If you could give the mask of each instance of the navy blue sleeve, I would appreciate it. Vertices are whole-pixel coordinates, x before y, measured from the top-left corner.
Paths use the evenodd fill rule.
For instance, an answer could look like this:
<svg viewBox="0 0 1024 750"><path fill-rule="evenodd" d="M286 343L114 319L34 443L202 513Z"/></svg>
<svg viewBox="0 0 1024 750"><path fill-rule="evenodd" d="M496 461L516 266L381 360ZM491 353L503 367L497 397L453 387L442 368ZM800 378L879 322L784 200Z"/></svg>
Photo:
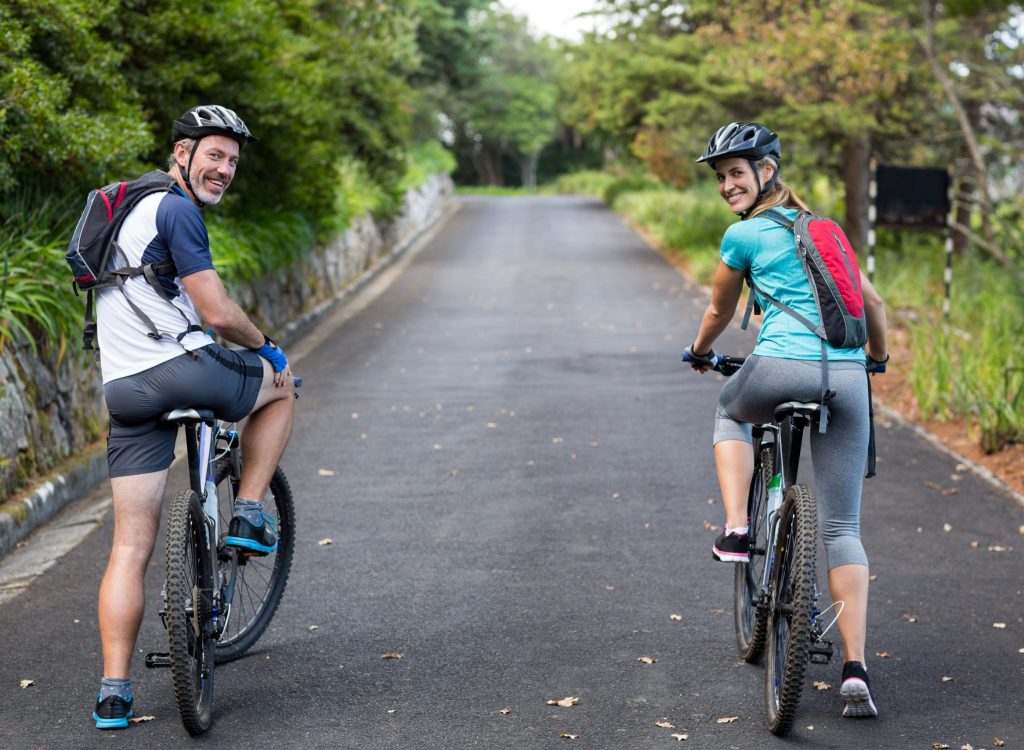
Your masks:
<svg viewBox="0 0 1024 750"><path fill-rule="evenodd" d="M189 201L172 193L165 196L158 207L156 219L157 231L166 244L177 269L179 277L184 277L193 273L214 268L210 251L208 233L198 208Z"/></svg>

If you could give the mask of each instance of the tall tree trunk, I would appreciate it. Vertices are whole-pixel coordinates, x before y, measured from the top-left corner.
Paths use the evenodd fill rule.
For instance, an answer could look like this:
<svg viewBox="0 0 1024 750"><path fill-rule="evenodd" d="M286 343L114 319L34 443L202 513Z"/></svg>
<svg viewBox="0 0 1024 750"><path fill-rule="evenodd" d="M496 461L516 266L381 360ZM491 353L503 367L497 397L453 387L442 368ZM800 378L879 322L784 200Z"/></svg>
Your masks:
<svg viewBox="0 0 1024 750"><path fill-rule="evenodd" d="M521 178L524 189L528 190L532 190L536 189L537 183L537 170L539 159L539 151L525 156L521 156L518 161L520 166Z"/></svg>
<svg viewBox="0 0 1024 750"><path fill-rule="evenodd" d="M855 251L866 253L869 224L868 209L869 205L870 157L871 147L870 140L866 137L854 137L846 144L843 157L844 161L843 168L846 199L846 218L845 231Z"/></svg>
<svg viewBox="0 0 1024 750"><path fill-rule="evenodd" d="M983 231L983 241L975 243L990 254L996 261L1009 270L1016 272L1016 266L995 243L991 222L993 207L988 188L988 173L984 163L975 130L955 88L953 82L940 63L935 48L935 0L922 0L926 26L926 33L924 39L918 38L931 68L956 115L976 173L976 185L980 203Z"/></svg>

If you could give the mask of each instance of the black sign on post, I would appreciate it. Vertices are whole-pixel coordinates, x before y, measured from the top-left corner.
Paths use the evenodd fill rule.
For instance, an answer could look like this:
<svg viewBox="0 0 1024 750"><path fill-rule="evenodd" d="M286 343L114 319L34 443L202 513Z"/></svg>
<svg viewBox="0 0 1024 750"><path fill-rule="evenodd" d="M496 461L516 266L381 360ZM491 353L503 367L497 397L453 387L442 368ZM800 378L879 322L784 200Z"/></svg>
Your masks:
<svg viewBox="0 0 1024 750"><path fill-rule="evenodd" d="M876 171L877 189L876 203L877 211L877 225L905 228L946 228L950 208L949 189L950 179L947 170L940 168L918 168L877 165Z"/></svg>
<svg viewBox="0 0 1024 750"><path fill-rule="evenodd" d="M897 228L944 229L946 233L945 297L943 307L945 316L948 320L951 308L952 257L953 249L950 190L950 175L945 168L920 168L879 165L872 159L871 164L867 272L869 278L873 279L875 268L875 226L880 225Z"/></svg>

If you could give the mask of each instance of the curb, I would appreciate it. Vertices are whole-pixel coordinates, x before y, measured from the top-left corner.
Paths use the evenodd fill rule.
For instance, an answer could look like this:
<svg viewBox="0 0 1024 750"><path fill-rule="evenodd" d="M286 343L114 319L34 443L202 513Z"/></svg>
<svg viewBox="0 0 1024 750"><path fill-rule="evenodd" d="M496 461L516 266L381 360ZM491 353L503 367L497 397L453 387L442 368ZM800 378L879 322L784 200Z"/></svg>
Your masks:
<svg viewBox="0 0 1024 750"><path fill-rule="evenodd" d="M5 504L0 512L0 559L15 547L32 531L44 523L66 506L90 494L96 486L108 478L108 470L106 456L106 442L70 459L68 467L49 475L29 493Z"/></svg>
<svg viewBox="0 0 1024 750"><path fill-rule="evenodd" d="M87 496L109 477L105 442L69 459L65 466L44 478L29 492L0 506L0 561L34 530L49 520L66 506ZM457 204L450 196L416 231L355 280L332 297L285 326L282 345L294 343L310 332L333 311L348 302L397 261L422 237L440 221L453 213Z"/></svg>
<svg viewBox="0 0 1024 750"><path fill-rule="evenodd" d="M892 408L876 400L875 403L876 413L881 413L887 418L912 431L935 448L949 456L966 467L977 476L998 490L1008 495L1015 500L1020 507L1024 508L1024 495L1011 488L986 468L961 455L944 443L935 435L924 428L906 419Z"/></svg>

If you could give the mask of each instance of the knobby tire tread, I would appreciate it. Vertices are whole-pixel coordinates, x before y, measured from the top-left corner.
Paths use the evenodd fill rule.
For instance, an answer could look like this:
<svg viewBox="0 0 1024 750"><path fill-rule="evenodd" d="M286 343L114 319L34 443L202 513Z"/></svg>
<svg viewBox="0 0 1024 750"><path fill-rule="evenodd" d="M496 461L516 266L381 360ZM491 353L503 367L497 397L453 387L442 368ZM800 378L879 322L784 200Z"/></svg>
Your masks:
<svg viewBox="0 0 1024 750"><path fill-rule="evenodd" d="M209 616L209 594L212 590L212 572L208 568L200 534L206 519L199 499L192 490L184 490L173 499L169 511L166 548L167 627L171 660L172 679L176 702L184 726L191 736L207 731L212 722L213 675L213 641L204 639L202 621ZM200 685L196 684L194 670L196 647L194 638L200 638L199 654L206 662L206 676ZM194 585L188 570L190 557L195 561L195 573L200 590L207 590L207 597L200 596L193 600ZM186 600L191 601L194 609L198 607L199 635L195 634L193 619L187 611Z"/></svg>
<svg viewBox="0 0 1024 750"><path fill-rule="evenodd" d="M815 499L811 490L804 485L793 485L787 492L783 508L777 545L780 563L776 572L774 588L776 598L770 617L767 646L766 691L767 729L778 736L786 735L791 728L799 705L809 655L816 574L815 563L817 533ZM788 617L779 609L779 599L789 603L791 611ZM788 623L788 642L780 644L778 639L786 637L779 631L784 623ZM777 658L780 645L786 649L782 664ZM775 684L779 687L776 695Z"/></svg>

